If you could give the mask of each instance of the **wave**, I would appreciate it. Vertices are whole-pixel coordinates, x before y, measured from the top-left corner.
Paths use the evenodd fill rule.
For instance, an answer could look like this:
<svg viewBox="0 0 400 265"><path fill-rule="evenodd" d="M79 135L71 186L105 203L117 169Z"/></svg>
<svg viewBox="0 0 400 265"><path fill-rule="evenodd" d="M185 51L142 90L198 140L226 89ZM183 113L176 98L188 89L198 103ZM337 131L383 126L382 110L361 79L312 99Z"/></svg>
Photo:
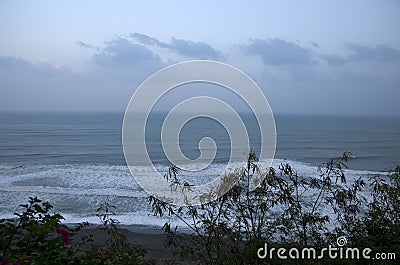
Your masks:
<svg viewBox="0 0 400 265"><path fill-rule="evenodd" d="M124 165L90 164L65 164L63 165L30 165L19 167L8 165L0 165L0 217L7 217L16 210L16 206L26 202L28 196L37 196L52 203L55 209L63 214L67 223L73 223L85 221L96 222L95 210L101 202L108 202L117 207L117 218L124 224L130 224L163 225L161 221L153 216L147 203L148 194L141 189L132 176L128 167ZM218 163L212 164L203 170L196 172L189 169L203 168L203 164L184 165L188 170L184 170L180 173L180 177L193 184L200 184L212 180L222 173L244 165L244 162L236 162L231 169L226 169L226 163ZM282 163L289 163L301 176L318 176L319 172L317 167L298 161L279 159L275 159L272 165L275 169ZM345 170L349 183L361 176L367 177L374 175L385 175L389 173L363 170L349 170ZM153 171L147 167L136 167L132 169L132 175L151 176ZM168 172L168 166L158 164L155 168L162 174ZM270 165L265 161L260 161L260 166L265 169Z"/></svg>

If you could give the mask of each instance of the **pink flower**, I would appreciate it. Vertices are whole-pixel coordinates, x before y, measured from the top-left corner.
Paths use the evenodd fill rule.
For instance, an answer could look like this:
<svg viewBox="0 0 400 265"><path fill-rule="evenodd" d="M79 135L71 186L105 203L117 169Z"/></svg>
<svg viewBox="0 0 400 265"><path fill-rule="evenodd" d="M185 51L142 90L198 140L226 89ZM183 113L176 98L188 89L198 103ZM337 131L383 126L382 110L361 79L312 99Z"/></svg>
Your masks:
<svg viewBox="0 0 400 265"><path fill-rule="evenodd" d="M12 264L15 265L20 265L21 263L17 260Z"/></svg>
<svg viewBox="0 0 400 265"><path fill-rule="evenodd" d="M8 264L9 260L5 258L0 260L0 265L4 265Z"/></svg>
<svg viewBox="0 0 400 265"><path fill-rule="evenodd" d="M111 258L111 257L108 251L106 250L104 250L103 254L105 258L108 258L106 259L110 258Z"/></svg>
<svg viewBox="0 0 400 265"><path fill-rule="evenodd" d="M71 240L70 238L70 234L69 230L61 228L57 228L55 229L58 235L59 233L61 236L62 241L66 244L70 244Z"/></svg>

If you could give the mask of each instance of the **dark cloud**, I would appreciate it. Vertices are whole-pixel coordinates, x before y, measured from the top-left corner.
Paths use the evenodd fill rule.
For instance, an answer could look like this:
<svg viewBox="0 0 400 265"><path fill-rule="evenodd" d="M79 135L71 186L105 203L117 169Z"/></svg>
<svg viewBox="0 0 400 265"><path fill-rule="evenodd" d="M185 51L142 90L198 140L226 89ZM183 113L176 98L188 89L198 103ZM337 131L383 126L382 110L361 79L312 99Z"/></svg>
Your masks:
<svg viewBox="0 0 400 265"><path fill-rule="evenodd" d="M178 39L173 37L171 42L169 43L162 42L157 39L144 34L138 33L131 33L130 36L134 39L140 43L144 45L151 45L160 47L168 49L182 55L190 57L196 59L209 59L216 60L222 58L221 52L215 49L210 45L204 42L196 42L188 40Z"/></svg>
<svg viewBox="0 0 400 265"><path fill-rule="evenodd" d="M84 42L80 41L78 41L78 45L81 47L86 48L93 48L93 46Z"/></svg>
<svg viewBox="0 0 400 265"><path fill-rule="evenodd" d="M276 65L299 64L312 64L311 53L306 49L295 43L291 42L279 38L265 39L254 39L250 40L250 44L242 46L242 50L249 54L253 54L261 56L263 63L267 65Z"/></svg>
<svg viewBox="0 0 400 265"><path fill-rule="evenodd" d="M329 63L334 65L343 64L351 62L364 61L370 60L375 61L391 61L400 60L400 51L383 44L371 47L359 44L353 43L346 44L346 48L350 50L351 54L347 56L333 55L329 55L323 56L327 61Z"/></svg>
<svg viewBox="0 0 400 265"><path fill-rule="evenodd" d="M124 67L128 65L132 66L137 65L142 65L143 67L151 65L157 68L161 67L162 63L159 56L155 54L149 49L142 45L137 44L133 43L127 39L119 37L111 41L106 42L106 46L98 53L92 56L94 62L100 65L105 66L117 67L122 66Z"/></svg>

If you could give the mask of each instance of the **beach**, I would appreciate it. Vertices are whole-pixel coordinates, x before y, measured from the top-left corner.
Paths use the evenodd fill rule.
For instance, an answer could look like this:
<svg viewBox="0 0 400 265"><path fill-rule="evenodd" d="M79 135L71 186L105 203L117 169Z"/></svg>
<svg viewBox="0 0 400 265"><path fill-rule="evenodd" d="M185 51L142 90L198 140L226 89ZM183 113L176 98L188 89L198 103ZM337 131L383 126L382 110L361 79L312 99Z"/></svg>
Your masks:
<svg viewBox="0 0 400 265"><path fill-rule="evenodd" d="M158 264L188 264L192 263L195 264L194 261L182 258L178 255L173 255L172 249L166 246L167 235L164 232L160 227L141 225L121 225L120 230L126 237L128 242L132 245L138 245L144 248L147 252L147 257L156 260ZM90 225L80 230L74 237L72 244L76 244L80 242L82 237L93 234L94 244L100 247L104 246L108 237L105 231L95 224L90 224ZM77 224L68 224L69 227L73 227Z"/></svg>

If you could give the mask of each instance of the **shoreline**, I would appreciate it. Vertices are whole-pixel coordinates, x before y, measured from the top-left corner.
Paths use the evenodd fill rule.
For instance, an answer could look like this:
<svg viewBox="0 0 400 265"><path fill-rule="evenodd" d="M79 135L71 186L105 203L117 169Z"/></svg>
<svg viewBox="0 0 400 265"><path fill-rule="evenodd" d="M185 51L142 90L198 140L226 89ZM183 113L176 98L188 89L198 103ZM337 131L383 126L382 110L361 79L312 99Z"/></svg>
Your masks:
<svg viewBox="0 0 400 265"><path fill-rule="evenodd" d="M137 224L128 224L130 225L122 224L118 224L118 228L122 230L128 231L134 233L146 235L164 235L164 230L163 232L162 226L151 225ZM102 225L101 224L93 223L90 223L81 230L94 230L101 229L98 227ZM79 224L80 223L63 223L61 224L68 226L66 227L72 228Z"/></svg>

